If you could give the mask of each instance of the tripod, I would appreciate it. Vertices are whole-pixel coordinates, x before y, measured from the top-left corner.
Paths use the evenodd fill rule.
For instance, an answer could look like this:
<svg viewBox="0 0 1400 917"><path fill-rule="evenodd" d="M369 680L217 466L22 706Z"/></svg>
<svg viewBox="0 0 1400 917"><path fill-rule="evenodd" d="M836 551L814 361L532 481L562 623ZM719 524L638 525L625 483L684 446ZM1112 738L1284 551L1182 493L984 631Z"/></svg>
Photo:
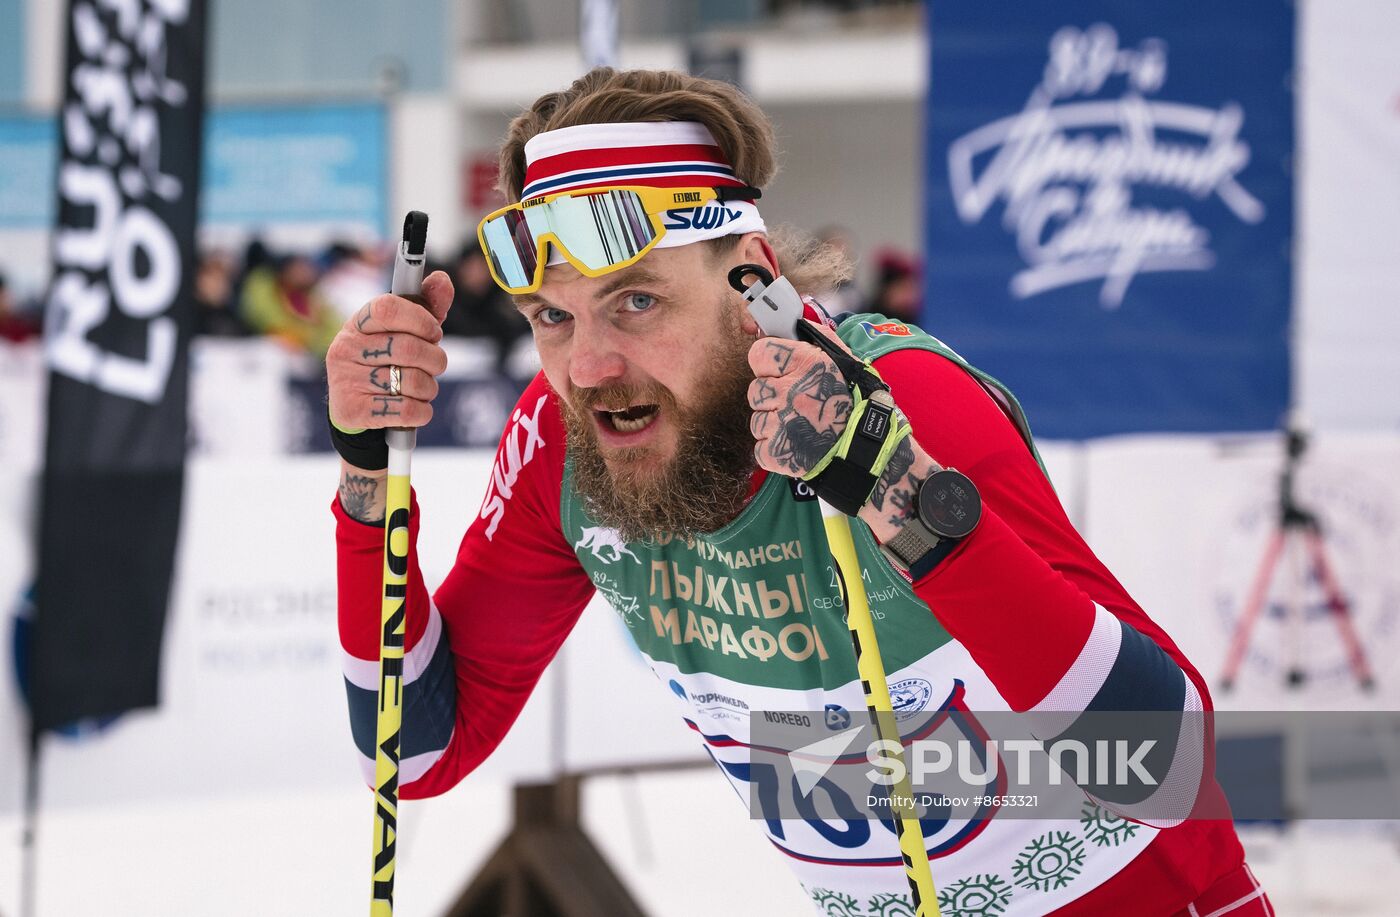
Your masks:
<svg viewBox="0 0 1400 917"><path fill-rule="evenodd" d="M1375 682L1354 626L1350 608L1329 560L1320 522L1314 513L1300 505L1295 496L1295 473L1308 444L1306 433L1291 425L1286 432L1286 459L1279 486L1278 523L1265 549L1244 608L1235 628L1221 680L1221 690L1230 691L1235 685L1251 633L1266 602L1279 559L1288 548L1298 562L1287 595L1285 615L1290 663L1285 682L1291 688L1299 688L1307 678L1302 663L1301 631L1304 617L1302 594L1306 581L1303 565L1311 560L1310 572L1323 589L1328 610L1347 652L1350 669L1362 690L1371 691Z"/></svg>

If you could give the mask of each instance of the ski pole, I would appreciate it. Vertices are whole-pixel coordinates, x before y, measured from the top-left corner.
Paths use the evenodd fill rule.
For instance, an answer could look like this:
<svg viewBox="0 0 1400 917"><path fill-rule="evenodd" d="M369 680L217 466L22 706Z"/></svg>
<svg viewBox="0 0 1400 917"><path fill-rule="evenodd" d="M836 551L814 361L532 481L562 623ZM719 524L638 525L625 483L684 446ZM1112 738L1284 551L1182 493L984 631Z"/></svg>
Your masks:
<svg viewBox="0 0 1400 917"><path fill-rule="evenodd" d="M917 917L941 917L921 823L914 804L911 783L881 655L848 516L822 499L820 504L826 536L844 596L846 616L867 707L879 738L892 748L903 776L892 789L894 794L895 828ZM800 296L785 277L775 278L761 266L749 264L733 268L727 280L749 302L748 309L765 335L806 341L824 347L817 332L802 323L803 308ZM752 285L744 285L747 275L759 278Z"/></svg>
<svg viewBox="0 0 1400 917"><path fill-rule="evenodd" d="M917 917L939 917L940 911L919 816L914 806L909 770L905 764L903 744L894 713L886 675L847 516L824 501L820 501L826 535L845 598L846 622L850 632L868 711L874 721L878 738L886 742L885 749L893 748L902 775L892 789L897 817L894 824Z"/></svg>
<svg viewBox="0 0 1400 917"><path fill-rule="evenodd" d="M392 917L396 854L399 761L402 718L402 687L408 567L411 457L417 440L415 428L390 428L386 430L388 461L380 654L375 763L375 801L371 917ZM394 263L391 293L422 303L421 290L425 261L427 214L412 210L405 218L403 236ZM390 366L390 394L399 395L400 367Z"/></svg>

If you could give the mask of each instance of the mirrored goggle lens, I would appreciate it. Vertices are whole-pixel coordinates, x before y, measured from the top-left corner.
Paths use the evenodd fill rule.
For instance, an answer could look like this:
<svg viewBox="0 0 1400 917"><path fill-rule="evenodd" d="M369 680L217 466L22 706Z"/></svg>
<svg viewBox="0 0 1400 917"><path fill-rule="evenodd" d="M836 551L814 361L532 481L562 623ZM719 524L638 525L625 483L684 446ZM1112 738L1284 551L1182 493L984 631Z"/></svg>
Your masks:
<svg viewBox="0 0 1400 917"><path fill-rule="evenodd" d="M486 222L482 234L497 275L509 289L531 286L538 269L538 238L550 232L573 258L591 270L600 271L625 262L641 253L659 236L638 195L632 191L610 190L559 198L548 203L508 211Z"/></svg>
<svg viewBox="0 0 1400 917"><path fill-rule="evenodd" d="M560 198L543 207L528 208L526 212L531 226L541 232L546 231L538 225L540 220L547 217L549 228L573 257L591 270L599 270L625 262L641 253L658 235L636 192L620 190L609 191ZM536 214L543 209L547 214Z"/></svg>
<svg viewBox="0 0 1400 917"><path fill-rule="evenodd" d="M484 223L482 232L487 253L493 264L498 278L509 288L513 289L526 287L532 284L538 265L538 246L526 220L520 210L510 210Z"/></svg>

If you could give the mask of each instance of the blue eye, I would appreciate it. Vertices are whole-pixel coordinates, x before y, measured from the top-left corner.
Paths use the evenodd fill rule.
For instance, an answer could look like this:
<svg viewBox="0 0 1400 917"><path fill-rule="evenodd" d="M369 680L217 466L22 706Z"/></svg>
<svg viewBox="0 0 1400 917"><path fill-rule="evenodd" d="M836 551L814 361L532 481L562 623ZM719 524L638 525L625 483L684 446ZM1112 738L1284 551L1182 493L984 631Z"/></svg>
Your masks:
<svg viewBox="0 0 1400 917"><path fill-rule="evenodd" d="M631 293L626 296L624 303L625 307L630 311L639 312L647 311L653 307L657 301L656 297L645 293Z"/></svg>
<svg viewBox="0 0 1400 917"><path fill-rule="evenodd" d="M537 312L535 316L540 323L546 325L555 325L560 324L570 317L568 313L560 309L552 307L546 307Z"/></svg>

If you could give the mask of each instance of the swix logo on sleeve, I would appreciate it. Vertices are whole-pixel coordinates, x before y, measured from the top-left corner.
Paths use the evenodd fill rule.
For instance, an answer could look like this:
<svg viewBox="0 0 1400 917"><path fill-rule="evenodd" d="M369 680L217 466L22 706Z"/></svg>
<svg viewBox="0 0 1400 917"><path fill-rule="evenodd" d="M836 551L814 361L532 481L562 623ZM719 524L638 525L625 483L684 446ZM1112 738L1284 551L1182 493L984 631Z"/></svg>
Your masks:
<svg viewBox="0 0 1400 917"><path fill-rule="evenodd" d="M706 205L700 207L670 210L665 213L664 224L667 229L711 229L720 227L731 221L738 219L742 214L741 210L727 208L721 205Z"/></svg>
<svg viewBox="0 0 1400 917"><path fill-rule="evenodd" d="M529 463L539 447L545 445L539 430L540 414L549 396L541 394L531 415L526 415L520 407L516 408L493 465L491 477L480 514L480 519L491 519L485 533L487 539L491 540L505 512L507 501L511 498L514 486L523 467Z"/></svg>

